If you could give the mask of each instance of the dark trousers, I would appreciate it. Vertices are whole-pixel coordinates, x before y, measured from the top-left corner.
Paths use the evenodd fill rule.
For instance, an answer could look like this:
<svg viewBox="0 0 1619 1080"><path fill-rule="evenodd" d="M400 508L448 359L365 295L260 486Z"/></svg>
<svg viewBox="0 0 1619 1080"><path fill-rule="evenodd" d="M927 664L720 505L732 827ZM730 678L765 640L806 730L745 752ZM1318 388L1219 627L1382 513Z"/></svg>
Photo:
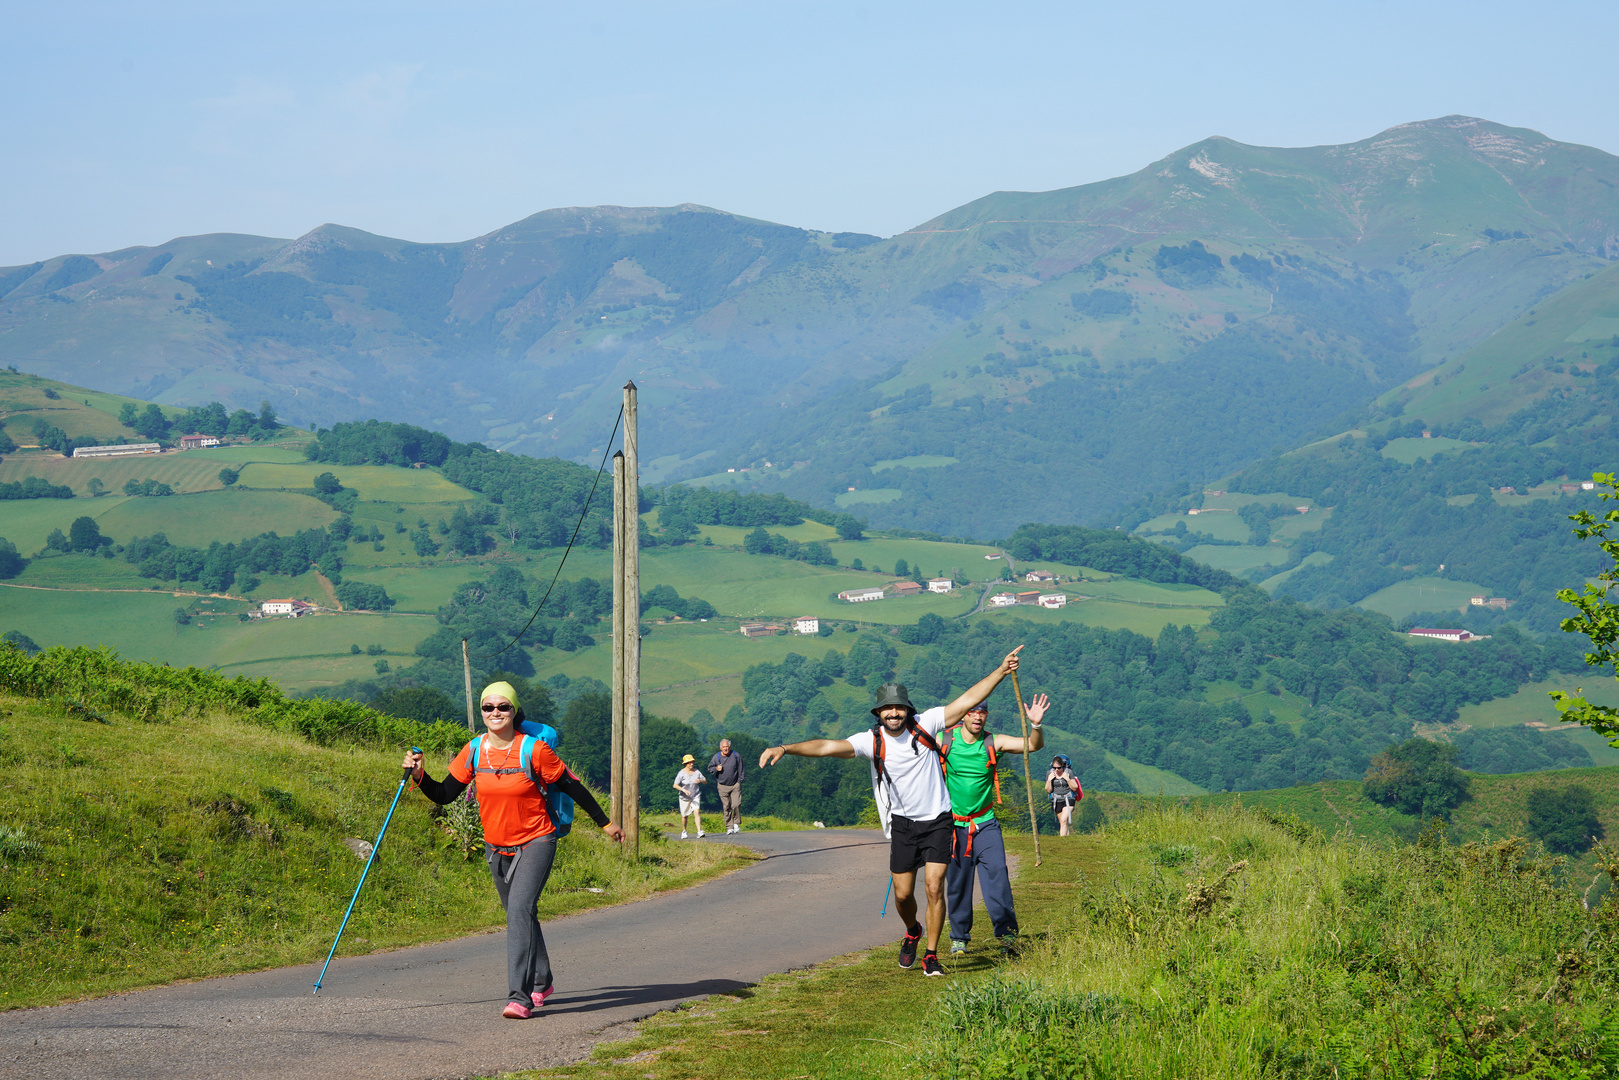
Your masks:
<svg viewBox="0 0 1619 1080"><path fill-rule="evenodd" d="M973 919L973 877L975 869L995 935L1015 934L1018 929L1006 860L1005 848L999 822L992 820L979 826L972 838L972 855L966 856L968 830L964 826L955 828L955 851L947 867L946 892L952 939L969 942Z"/></svg>
<svg viewBox="0 0 1619 1080"><path fill-rule="evenodd" d="M537 915L537 901L551 871L556 853L556 842L553 836L532 841L512 856L488 852L488 859L495 885L507 917L509 1000L530 1006L532 993L552 985L552 974L548 954Z"/></svg>

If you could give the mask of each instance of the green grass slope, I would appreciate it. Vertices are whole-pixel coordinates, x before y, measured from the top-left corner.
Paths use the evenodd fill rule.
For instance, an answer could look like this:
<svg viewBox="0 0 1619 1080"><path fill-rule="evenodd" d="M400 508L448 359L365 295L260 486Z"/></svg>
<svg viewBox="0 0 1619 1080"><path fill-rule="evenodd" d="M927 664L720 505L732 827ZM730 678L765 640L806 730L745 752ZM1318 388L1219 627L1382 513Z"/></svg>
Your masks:
<svg viewBox="0 0 1619 1080"><path fill-rule="evenodd" d="M320 960L328 949L363 866L345 841L374 839L398 784L399 749L386 745L319 746L292 734L259 728L223 711L203 709L168 722L147 723L107 710L105 725L75 714L63 702L0 693L0 758L5 774L0 823L0 1009L43 1005L167 982ZM484 930L505 921L481 858L464 854L462 841L423 795L403 796L344 938L334 971L350 956ZM733 848L665 845L644 836L640 863L628 862L587 823L564 842L540 909L542 919L690 884L737 864ZM440 770L445 754L429 755Z"/></svg>

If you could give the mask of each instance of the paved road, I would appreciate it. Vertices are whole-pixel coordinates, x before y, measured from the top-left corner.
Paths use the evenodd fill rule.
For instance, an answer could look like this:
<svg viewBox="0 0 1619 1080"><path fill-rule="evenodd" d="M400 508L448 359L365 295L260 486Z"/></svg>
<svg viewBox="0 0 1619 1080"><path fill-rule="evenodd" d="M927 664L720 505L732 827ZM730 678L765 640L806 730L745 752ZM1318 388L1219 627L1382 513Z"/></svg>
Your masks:
<svg viewBox="0 0 1619 1080"><path fill-rule="evenodd" d="M555 1065L577 1060L610 1028L709 994L735 991L765 976L898 938L902 932L894 914L879 922L886 869L886 843L876 831L742 832L735 838L768 858L699 887L557 920L545 926L558 989L538 1019L507 1021L498 1016L506 1000L504 932L334 962L318 997L310 993L319 965L294 967L131 993L76 1004L0 1014L0 1075L13 1080L33 1078L272 1077L281 1080L351 1078L440 1078Z"/></svg>

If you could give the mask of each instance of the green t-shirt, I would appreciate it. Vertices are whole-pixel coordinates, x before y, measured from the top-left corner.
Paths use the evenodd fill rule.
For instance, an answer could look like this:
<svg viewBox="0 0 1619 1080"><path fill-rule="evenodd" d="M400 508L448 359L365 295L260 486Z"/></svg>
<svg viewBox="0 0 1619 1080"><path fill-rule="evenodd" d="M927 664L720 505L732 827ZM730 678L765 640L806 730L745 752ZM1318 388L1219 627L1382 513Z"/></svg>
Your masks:
<svg viewBox="0 0 1619 1080"><path fill-rule="evenodd" d="M976 814L975 821L982 822L994 819L993 804L994 783L988 766L987 739L994 737L987 732L977 741L969 743L959 730L953 735L949 749L946 782L952 813L958 815Z"/></svg>

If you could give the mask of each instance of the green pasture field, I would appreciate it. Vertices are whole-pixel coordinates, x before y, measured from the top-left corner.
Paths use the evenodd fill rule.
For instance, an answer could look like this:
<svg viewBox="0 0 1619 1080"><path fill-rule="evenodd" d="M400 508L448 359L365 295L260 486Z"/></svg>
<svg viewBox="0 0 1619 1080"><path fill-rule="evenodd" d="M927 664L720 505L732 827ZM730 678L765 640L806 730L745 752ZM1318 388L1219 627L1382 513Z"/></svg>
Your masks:
<svg viewBox="0 0 1619 1080"><path fill-rule="evenodd" d="M33 421L41 418L65 431L70 437L91 436L105 442L144 441L117 421L116 416L125 402L144 408L146 402L75 386L29 374L0 370L0 423L18 443L34 443ZM165 414L173 418L185 411L174 407L164 407ZM61 395L55 400L45 397L46 388L53 389Z"/></svg>
<svg viewBox="0 0 1619 1080"><path fill-rule="evenodd" d="M299 464L307 460L302 451L296 448L278 444L248 443L216 447L203 451L211 459L233 467L251 463L274 464Z"/></svg>
<svg viewBox="0 0 1619 1080"><path fill-rule="evenodd" d="M234 542L273 530L284 536L302 529L326 526L339 516L336 511L309 496L286 492L257 492L222 490L186 495L139 497L110 495L97 499L33 499L5 502L0 534L13 542L26 556L43 548L50 530L59 529L65 534L78 516L95 518L103 534L120 543L163 531L173 543L206 548L211 541Z"/></svg>
<svg viewBox="0 0 1619 1080"><path fill-rule="evenodd" d="M1143 523L1135 531L1137 535L1175 529L1178 523L1184 523L1188 531L1205 533L1217 539L1246 543L1251 538L1251 528L1234 512L1227 512L1223 511L1201 512L1194 516L1183 514L1169 514L1161 515Z"/></svg>
<svg viewBox="0 0 1619 1080"><path fill-rule="evenodd" d="M333 473L344 487L355 489L364 500L413 505L463 502L476 500L476 494L449 481L437 470L425 469L421 470L387 466L337 466L314 462L297 464L270 464L250 463L242 466L239 484L243 488L290 489L311 487L315 476L327 472Z"/></svg>
<svg viewBox="0 0 1619 1080"><path fill-rule="evenodd" d="M794 635L744 639L733 620L718 620L707 623L673 623L658 625L642 641L641 683L649 689L697 680L737 676L750 665L763 662L778 663L789 653L796 653L816 662L831 648L845 650L855 641L853 635L837 634L827 637ZM571 653L549 648L539 654L535 662L542 678L562 672L572 678L588 676L608 682L611 640L603 623L592 634L598 645ZM719 720L725 712L702 701L681 713L682 706L674 706L667 712L647 706L648 711L684 719L699 707L707 707ZM740 685L735 691L724 691L729 697L725 710L740 699ZM676 701L702 697L699 692L670 699Z"/></svg>
<svg viewBox="0 0 1619 1080"><path fill-rule="evenodd" d="M942 570L947 574L952 567L960 567L970 580L981 581L997 576L1005 564L1000 560L985 560L984 555L997 553L998 549L989 546L882 537L872 537L858 541L837 541L829 546L841 565L846 565L858 557L867 568L878 565L886 572L891 572L897 560L903 558L914 568L919 562L926 576L932 577Z"/></svg>
<svg viewBox="0 0 1619 1080"><path fill-rule="evenodd" d="M835 540L837 536L836 530L830 526L817 522L807 520L796 526L773 525L764 527L768 533L781 536L800 543ZM715 525L702 525L697 527L702 536L712 540L715 545L742 547L744 539L753 529L744 527ZM656 511L643 515L643 519L649 526L656 527Z"/></svg>
<svg viewBox="0 0 1619 1080"><path fill-rule="evenodd" d="M1245 506L1256 503L1281 505L1289 508L1304 505L1314 506L1314 500L1307 498L1294 496L1283 492L1274 492L1258 494L1228 492L1222 495L1205 494L1203 508L1238 510Z"/></svg>
<svg viewBox="0 0 1619 1080"><path fill-rule="evenodd" d="M906 457L879 461L869 466L871 472L880 472L895 468L923 469L949 466L958 463L959 459L953 456L935 455L914 455Z"/></svg>
<svg viewBox="0 0 1619 1080"><path fill-rule="evenodd" d="M697 684L655 688L644 687L642 691L642 708L644 713L669 717L686 723L699 709L707 709L717 723L722 721L732 707L744 704L745 697L740 673Z"/></svg>
<svg viewBox="0 0 1619 1080"><path fill-rule="evenodd" d="M1331 508L1314 508L1307 514L1296 514L1277 519L1272 522L1271 536L1273 540L1279 540L1285 544L1296 540L1305 533L1319 531L1333 512Z"/></svg>
<svg viewBox="0 0 1619 1080"><path fill-rule="evenodd" d="M335 510L309 496L288 492L226 490L201 494L160 497L119 498L119 502L105 513L95 515L103 533L122 543L134 537L164 532L173 543L205 548L211 541L233 542L271 531L286 536L303 529L325 527L341 516Z"/></svg>
<svg viewBox="0 0 1619 1080"><path fill-rule="evenodd" d="M1168 625L1200 627L1208 624L1211 616L1210 609L1203 607L1168 608L1103 600L1071 601L1065 608L1053 610L1027 605L1006 608L988 609L971 617L977 619L1023 618L1033 622L1076 622L1108 629L1127 629L1154 638Z"/></svg>
<svg viewBox="0 0 1619 1080"><path fill-rule="evenodd" d="M834 598L839 591L887 584L892 578L866 573L817 567L795 560L689 546L643 550L640 563L642 592L657 584L668 584L683 596L697 596L711 603L721 615L745 619L768 617L783 619L804 615L901 625L913 623L929 611L950 619L972 609L973 599L931 594L850 605ZM583 575L575 569L576 549L563 576L567 579ZM605 564L589 576L606 577L610 572ZM610 553L602 552L600 562L607 564Z"/></svg>
<svg viewBox="0 0 1619 1080"><path fill-rule="evenodd" d="M904 493L902 489L875 488L841 492L834 497L834 504L840 508L870 504L878 504L896 501L903 497Z"/></svg>
<svg viewBox="0 0 1619 1080"><path fill-rule="evenodd" d="M1586 699L1600 705L1619 706L1619 682L1594 671L1586 675L1559 675L1547 680L1526 685L1510 696L1476 704L1462 705L1457 724L1483 729L1506 727L1537 722L1565 731L1573 740L1586 748L1597 766L1619 765L1619 749L1609 745L1606 739L1584 727L1564 726L1547 691L1556 690L1568 692L1582 691Z"/></svg>
<svg viewBox="0 0 1619 1080"><path fill-rule="evenodd" d="M53 553L49 557L33 557L21 574L11 579L11 584L75 590L113 589L145 591L153 584L152 580L140 577L135 566L120 557L107 558L76 554Z"/></svg>
<svg viewBox="0 0 1619 1080"><path fill-rule="evenodd" d="M1186 557L1213 568L1235 573L1240 573L1263 566L1286 563L1288 557L1286 551L1277 546L1262 547L1250 545L1235 547L1208 545L1198 545L1185 552Z"/></svg>
<svg viewBox="0 0 1619 1080"><path fill-rule="evenodd" d="M1107 760L1133 784L1138 793L1149 795L1177 796L1184 795L1202 795L1208 793L1206 789L1172 772L1153 766L1141 764L1107 751Z"/></svg>
<svg viewBox="0 0 1619 1080"><path fill-rule="evenodd" d="M381 585L396 602L395 612L436 612L441 605L448 603L455 589L467 581L486 575L492 567L482 562L470 561L446 565L394 566L367 569L345 574L345 579ZM397 541L384 541L389 548L388 555L398 554ZM351 549L360 545L350 544Z"/></svg>
<svg viewBox="0 0 1619 1080"><path fill-rule="evenodd" d="M1275 695L1261 688L1245 689L1232 681L1217 681L1209 684L1204 698L1211 704L1220 704L1233 699L1239 699L1255 721L1262 721L1268 712L1274 715L1279 723L1284 723L1296 731L1302 722L1304 711L1310 708L1309 700L1280 687Z"/></svg>
<svg viewBox="0 0 1619 1080"><path fill-rule="evenodd" d="M30 556L43 548L50 531L58 528L66 535L74 518L85 515L97 518L110 507L108 498L94 501L75 498L70 500L52 499L7 500L0 504L0 535L12 542L24 556Z"/></svg>
<svg viewBox="0 0 1619 1080"><path fill-rule="evenodd" d="M1492 497L1497 504L1503 506L1522 506L1532 502L1550 500L1562 498L1564 494L1558 484L1549 484L1529 489L1527 494L1522 495L1499 492L1493 492ZM1581 508L1589 508L1588 503L1571 504L1575 496L1570 495L1571 503L1566 513L1572 514Z"/></svg>
<svg viewBox="0 0 1619 1080"><path fill-rule="evenodd" d="M1423 458L1431 459L1438 454L1444 453L1453 455L1475 448L1474 444L1461 440L1437 436L1428 438L1400 438L1392 440L1380 451L1381 455L1402 464L1410 465Z"/></svg>
<svg viewBox="0 0 1619 1080"><path fill-rule="evenodd" d="M1331 562L1334 556L1328 553L1316 551L1305 556L1298 567L1282 571L1260 582L1261 588L1272 592L1299 570L1307 566L1322 565Z"/></svg>
<svg viewBox="0 0 1619 1080"><path fill-rule="evenodd" d="M211 491L223 487L217 474L225 465L208 457L208 451L185 451L143 456L96 459L69 459L53 453L9 456L0 466L0 482L14 482L26 476L38 476L53 484L71 486L80 497L89 495L88 482L93 478L100 478L107 492L119 493L127 481L148 479L168 484L177 492Z"/></svg>
<svg viewBox="0 0 1619 1080"><path fill-rule="evenodd" d="M1402 581L1386 587L1357 602L1356 606L1386 614L1396 622L1415 612L1453 609L1459 612L1469 605L1470 597L1488 593L1487 589L1475 583L1434 577L1421 577Z"/></svg>
<svg viewBox="0 0 1619 1080"><path fill-rule="evenodd" d="M1031 571L1041 569L1051 572L1061 579L1089 582L1105 582L1115 580L1119 575L1077 565L1038 560L1034 561L1019 561L1015 562L1018 582L1007 582L1008 587L1014 584L1025 585L1024 576ZM982 560L989 578L976 580L997 580L999 573L999 567L1005 564L997 560Z"/></svg>
<svg viewBox="0 0 1619 1080"><path fill-rule="evenodd" d="M1083 590L1086 594L1102 599L1161 606L1184 607L1222 607L1226 603L1219 594L1195 585L1176 583L1156 583L1133 579L1116 578L1110 581L1086 583Z"/></svg>
<svg viewBox="0 0 1619 1080"><path fill-rule="evenodd" d="M187 593L57 591L4 587L0 589L0 631L17 629L41 645L107 645L128 659L162 661L177 665L218 666L233 671L235 663L272 661L286 664L286 674L273 676L286 685L312 685L322 680L297 673L305 661L350 660L350 644L381 644L390 656L407 657L437 626L432 620L418 616L325 614L294 619L267 619L241 623L234 614L250 605L227 601L209 601ZM224 609L222 614L181 627L173 621L176 608L196 609L199 605ZM367 675L376 658L363 656Z"/></svg>

